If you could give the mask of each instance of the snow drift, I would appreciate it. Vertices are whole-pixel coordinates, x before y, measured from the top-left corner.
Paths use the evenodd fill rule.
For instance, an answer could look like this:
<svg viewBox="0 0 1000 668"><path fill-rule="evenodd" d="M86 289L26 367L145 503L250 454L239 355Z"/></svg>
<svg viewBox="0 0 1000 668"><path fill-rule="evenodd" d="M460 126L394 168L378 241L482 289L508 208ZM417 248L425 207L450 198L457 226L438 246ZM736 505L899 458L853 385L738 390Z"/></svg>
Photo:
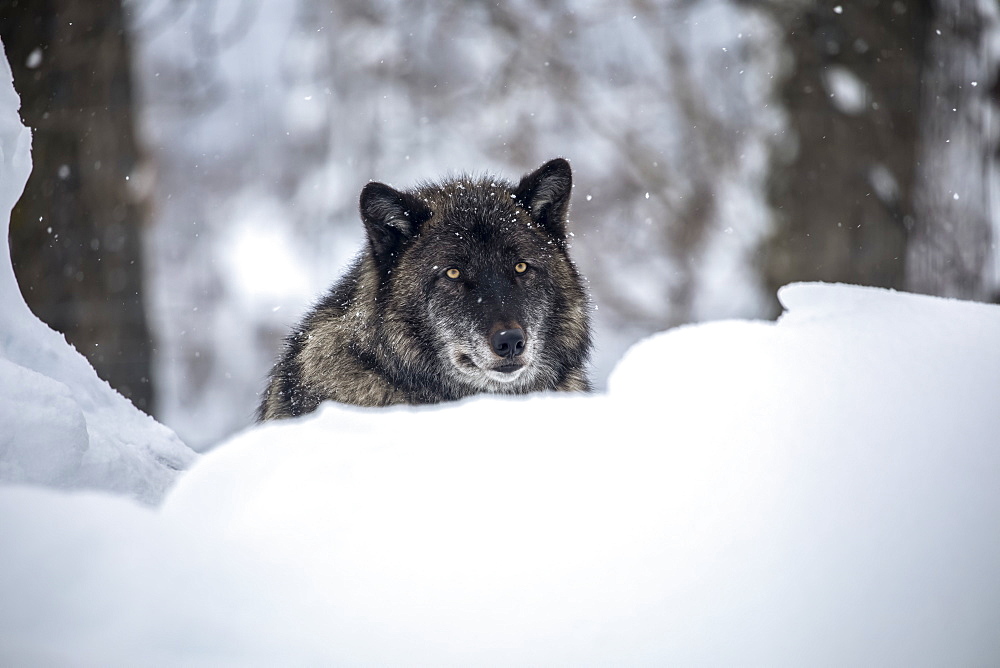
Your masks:
<svg viewBox="0 0 1000 668"><path fill-rule="evenodd" d="M1000 659L995 629L1000 627L1000 415L995 407L1000 388L1000 308L849 286L793 285L779 293L787 312L777 323L725 322L683 328L642 342L621 361L607 395L477 399L442 407L363 410L329 405L313 416L253 429L217 448L181 477L159 510L140 509L123 498L25 488L0 489L0 656L18 663L233 663L578 664L585 663L841 665L847 664L982 665Z"/></svg>
<svg viewBox="0 0 1000 668"><path fill-rule="evenodd" d="M158 502L178 471L188 466L196 456L169 430L145 415L100 379L84 357L67 344L64 337L50 329L29 311L17 286L10 259L7 230L10 212L22 193L30 171L30 132L21 124L18 114L19 100L13 87L11 70L0 45L0 219L4 219L0 264L0 381L0 481L34 483L69 488L96 488L125 493L146 503Z"/></svg>

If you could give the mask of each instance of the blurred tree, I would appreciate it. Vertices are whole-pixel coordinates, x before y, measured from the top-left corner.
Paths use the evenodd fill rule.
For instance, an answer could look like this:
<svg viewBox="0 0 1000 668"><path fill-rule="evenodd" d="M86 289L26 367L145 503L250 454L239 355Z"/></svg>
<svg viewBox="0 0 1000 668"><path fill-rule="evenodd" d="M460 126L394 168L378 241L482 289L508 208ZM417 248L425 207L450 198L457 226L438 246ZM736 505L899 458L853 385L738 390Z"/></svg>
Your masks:
<svg viewBox="0 0 1000 668"><path fill-rule="evenodd" d="M907 261L906 289L959 298L982 300L998 300L1000 285L993 210L1000 188L1000 134L997 121L1000 96L1000 11L999 3L976 0L935 0L927 54L927 64L922 80L922 115L916 166L915 219Z"/></svg>
<svg viewBox="0 0 1000 668"><path fill-rule="evenodd" d="M771 201L780 217L764 255L764 272L770 289L795 280L844 281L968 299L996 300L1000 286L993 205L1000 182L1000 145L996 122L1000 63L1000 6L978 0L860 0L848 3L825 0L774 0L767 5L783 25L794 64L781 94L796 138L784 156L777 155L771 180Z"/></svg>
<svg viewBox="0 0 1000 668"><path fill-rule="evenodd" d="M130 59L120 0L3 0L0 4L0 32L22 101L21 116L32 130L34 168L22 198L13 212L10 231L12 260L26 302L41 319L60 332L88 358L100 376L140 407L149 411L152 400L150 377L151 342L144 312L140 242L144 214L135 194L136 143L133 134Z"/></svg>
<svg viewBox="0 0 1000 668"><path fill-rule="evenodd" d="M763 272L771 293L788 282L806 280L838 281L895 288L904 286L908 233L914 223L913 201L920 122L922 69L925 62L931 14L931 1L857 0L853 2L777 0L769 5L785 29L786 41L794 62L781 94L795 138L783 155L776 154L769 196L778 216L773 236L765 248Z"/></svg>

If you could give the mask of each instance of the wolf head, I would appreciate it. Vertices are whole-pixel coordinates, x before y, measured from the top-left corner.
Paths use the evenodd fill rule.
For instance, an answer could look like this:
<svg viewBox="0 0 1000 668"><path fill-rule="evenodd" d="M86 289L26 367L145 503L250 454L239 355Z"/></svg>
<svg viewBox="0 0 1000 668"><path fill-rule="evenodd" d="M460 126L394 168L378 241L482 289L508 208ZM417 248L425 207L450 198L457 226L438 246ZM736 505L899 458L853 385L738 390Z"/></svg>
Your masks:
<svg viewBox="0 0 1000 668"><path fill-rule="evenodd" d="M384 346L404 352L398 363L449 376L449 384L457 383L472 391L516 393L557 387L569 367L580 368L590 347L587 297L580 278L566 252L566 230L572 178L568 161L556 158L521 179L517 186L495 178L463 178L402 193L377 181L367 184L360 195L360 212L366 228L369 248L382 280L378 298L385 301ZM419 352L413 352L413 341L419 342Z"/></svg>

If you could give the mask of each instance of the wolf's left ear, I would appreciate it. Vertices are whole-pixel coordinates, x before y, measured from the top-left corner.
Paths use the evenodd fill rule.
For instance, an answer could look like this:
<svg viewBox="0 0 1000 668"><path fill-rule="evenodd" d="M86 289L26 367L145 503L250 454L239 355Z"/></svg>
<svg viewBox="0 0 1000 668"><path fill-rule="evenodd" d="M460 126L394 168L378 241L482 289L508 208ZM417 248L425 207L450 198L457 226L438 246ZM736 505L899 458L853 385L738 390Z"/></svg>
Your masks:
<svg viewBox="0 0 1000 668"><path fill-rule="evenodd" d="M418 232L423 223L432 215L427 205L411 194L398 191L380 182L369 182L363 189L360 196L360 213L365 226L370 246L378 263L383 266L392 265L397 254Z"/></svg>
<svg viewBox="0 0 1000 668"><path fill-rule="evenodd" d="M523 177L515 191L515 197L529 212L533 220L547 230L554 237L561 240L565 238L570 195L572 184L572 175L569 162L562 158L557 158L546 163L537 170Z"/></svg>

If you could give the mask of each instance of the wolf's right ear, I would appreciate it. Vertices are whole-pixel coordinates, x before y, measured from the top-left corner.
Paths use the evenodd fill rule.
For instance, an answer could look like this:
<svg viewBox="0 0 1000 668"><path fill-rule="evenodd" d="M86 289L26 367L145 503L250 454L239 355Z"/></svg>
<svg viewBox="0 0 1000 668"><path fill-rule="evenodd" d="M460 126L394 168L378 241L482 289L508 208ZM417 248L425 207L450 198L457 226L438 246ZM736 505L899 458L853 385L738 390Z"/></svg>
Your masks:
<svg viewBox="0 0 1000 668"><path fill-rule="evenodd" d="M363 189L360 196L360 213L365 226L369 243L377 261L382 266L387 266L393 263L396 256L406 243L416 235L422 225L431 215L430 209L417 198L410 194L398 191L380 182L369 182Z"/></svg>

